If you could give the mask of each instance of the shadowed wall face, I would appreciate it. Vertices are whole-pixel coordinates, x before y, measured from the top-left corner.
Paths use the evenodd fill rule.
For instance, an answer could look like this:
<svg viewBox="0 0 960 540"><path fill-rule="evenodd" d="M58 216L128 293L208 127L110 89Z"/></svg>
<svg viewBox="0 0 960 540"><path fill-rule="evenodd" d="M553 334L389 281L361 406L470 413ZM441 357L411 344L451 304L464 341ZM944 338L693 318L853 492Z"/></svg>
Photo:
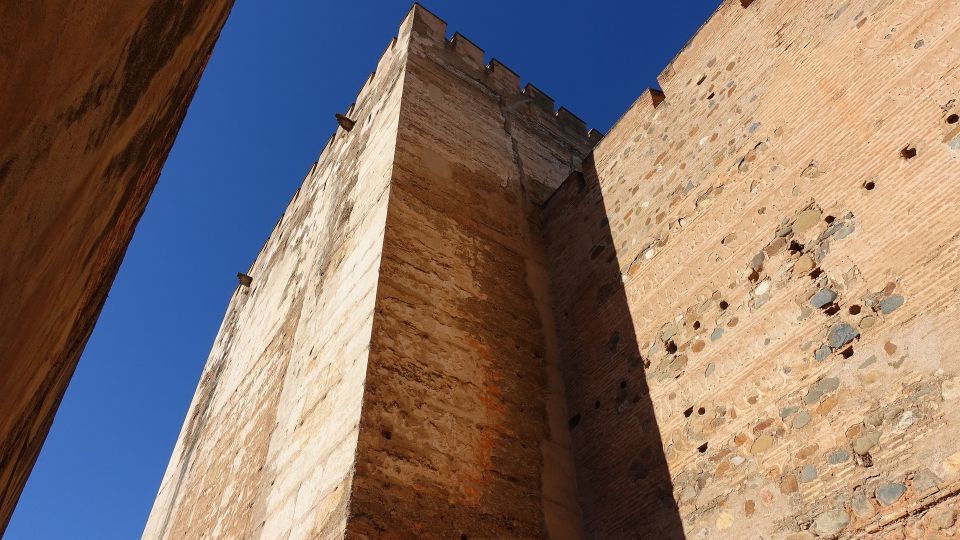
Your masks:
<svg viewBox="0 0 960 540"><path fill-rule="evenodd" d="M574 444L579 495L588 538L684 538L673 490L646 377L644 359L639 349L629 303L624 288L597 172L592 158L584 161L582 173L573 173L546 204L542 216L546 239L560 356L568 402L568 424Z"/></svg>
<svg viewBox="0 0 960 540"><path fill-rule="evenodd" d="M726 2L659 78L666 99L658 104L645 93L595 148L581 194L563 199L566 183L547 206L551 254L559 321L572 318L564 361L585 528L599 536L623 537L648 527L640 510L661 496L644 482L668 468L674 494L662 504L677 504L685 534L691 537L766 538L872 534L882 537L954 535L960 485L960 372L956 360L960 339L956 282L960 279L960 215L956 211L960 170L960 70L960 5L954 2L899 0L774 1ZM643 446L658 433L663 450ZM610 301L627 313L609 314Z"/></svg>
<svg viewBox="0 0 960 540"><path fill-rule="evenodd" d="M5 526L45 438L55 412L98 315L131 236L159 174L232 2L228 0L167 2L139 0L89 3L66 0L6 2L0 7L0 84L5 93L0 103L0 237L4 238L0 271L0 409L0 531Z"/></svg>

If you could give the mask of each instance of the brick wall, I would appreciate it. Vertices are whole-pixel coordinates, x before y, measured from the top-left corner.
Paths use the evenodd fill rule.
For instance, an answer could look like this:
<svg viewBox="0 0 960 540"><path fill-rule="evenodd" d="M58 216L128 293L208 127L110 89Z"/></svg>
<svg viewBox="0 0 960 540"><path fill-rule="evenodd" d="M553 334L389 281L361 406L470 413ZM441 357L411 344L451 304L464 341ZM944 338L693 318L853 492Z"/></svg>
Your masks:
<svg viewBox="0 0 960 540"><path fill-rule="evenodd" d="M954 124L960 85L960 6L953 2L886 0L725 3L659 78L666 99L645 93L614 127L584 166L584 177L564 184L546 208L558 319L566 318L562 347L585 528L594 537L626 537L662 534L731 538L876 534L886 537L953 534L960 457L960 424L955 413L959 317L957 311L958 225L956 177L960 176L960 124Z"/></svg>

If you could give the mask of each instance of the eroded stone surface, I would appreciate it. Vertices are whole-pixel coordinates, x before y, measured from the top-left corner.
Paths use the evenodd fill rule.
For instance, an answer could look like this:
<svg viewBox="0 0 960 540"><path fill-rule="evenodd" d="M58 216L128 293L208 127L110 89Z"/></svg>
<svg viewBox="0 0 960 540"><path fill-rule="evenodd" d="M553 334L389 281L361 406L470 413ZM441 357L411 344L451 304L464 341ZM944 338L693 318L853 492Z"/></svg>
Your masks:
<svg viewBox="0 0 960 540"><path fill-rule="evenodd" d="M350 132L338 129L313 166L248 273L253 279L253 287L240 287L234 292L143 534L145 538L199 538L214 530L222 537L336 537L344 534L354 475L364 383L367 371L379 269L382 260L389 189L396 147L407 40L396 39L384 52L375 75L364 87L349 115L356 123ZM383 426L387 438L394 426Z"/></svg>

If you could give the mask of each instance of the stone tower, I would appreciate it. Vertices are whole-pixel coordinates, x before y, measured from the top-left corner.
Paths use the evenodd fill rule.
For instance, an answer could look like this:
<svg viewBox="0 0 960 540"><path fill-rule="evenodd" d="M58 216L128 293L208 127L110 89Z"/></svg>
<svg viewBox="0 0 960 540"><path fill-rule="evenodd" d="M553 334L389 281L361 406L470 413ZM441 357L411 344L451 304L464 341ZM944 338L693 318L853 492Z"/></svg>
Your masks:
<svg viewBox="0 0 960 540"><path fill-rule="evenodd" d="M145 537L197 537L206 530L227 537L329 537L347 532L372 537L426 533L449 537L561 536L580 527L574 477L537 209L582 161L594 144L585 124L530 84L521 91L519 76L495 60L485 67L483 51L459 34L446 41L444 22L415 5L345 116L347 120L328 143L249 272L253 284L237 290L220 331L146 529Z"/></svg>
<svg viewBox="0 0 960 540"><path fill-rule="evenodd" d="M145 530L145 537L384 538L750 538L954 536L960 483L960 364L960 290L960 186L960 3L931 0L727 0L665 70L603 138L546 96L469 42L421 7L415 5L249 271L252 282L236 289Z"/></svg>

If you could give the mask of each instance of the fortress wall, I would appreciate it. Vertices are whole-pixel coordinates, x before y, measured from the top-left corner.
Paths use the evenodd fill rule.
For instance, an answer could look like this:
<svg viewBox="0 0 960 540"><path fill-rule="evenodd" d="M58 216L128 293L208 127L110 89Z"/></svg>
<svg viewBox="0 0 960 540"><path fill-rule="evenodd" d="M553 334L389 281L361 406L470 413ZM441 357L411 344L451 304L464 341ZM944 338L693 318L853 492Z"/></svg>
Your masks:
<svg viewBox="0 0 960 540"><path fill-rule="evenodd" d="M666 98L660 103L648 92L625 114L584 164L584 175L567 181L545 208L557 321L566 315L560 334L585 530L598 537L678 533L675 512L688 536L794 538L818 536L952 534L960 479L960 420L956 413L960 319L957 308L960 148L960 124L955 122L960 81L960 5L932 0L755 1L745 8L740 1L727 1L659 78ZM664 471L666 464L672 494L651 493Z"/></svg>
<svg viewBox="0 0 960 540"><path fill-rule="evenodd" d="M483 52L461 35L445 40L445 23L416 5L404 25L413 31L406 74L363 409L348 533L357 537L401 537L472 538L535 537L578 538L580 531L573 472L564 422L566 416L554 349L546 274L541 256L534 203L559 184L593 146L585 126L567 113L554 111L552 101L531 86L521 92L519 78L500 62L483 63Z"/></svg>
<svg viewBox="0 0 960 540"><path fill-rule="evenodd" d="M337 131L252 268L253 287L238 290L214 347L145 536L223 535L401 537L753 537L954 534L960 471L957 346L957 214L953 179L960 171L960 125L955 97L960 83L960 7L929 0L727 0L658 79L663 91L645 91L604 140L544 94L478 48L417 4L347 115L358 122L352 131Z"/></svg>
<svg viewBox="0 0 960 540"><path fill-rule="evenodd" d="M479 536L580 536L573 467L565 425L566 411L554 343L547 276L542 259L535 207L588 153L595 141L583 123L532 86L520 89L518 76L497 61L483 64L483 52L459 34L447 41L443 22L416 4L346 116L356 123L351 130L340 129L329 142L250 270L251 288L238 288L213 348L145 532L145 537L191 537L204 533L231 536L404 536L421 533Z"/></svg>
<svg viewBox="0 0 960 540"><path fill-rule="evenodd" d="M382 245L407 51L405 40L394 38L347 114L356 122L351 131L339 128L324 149L248 273L253 278L252 287L238 287L210 355L144 534L147 538L237 537L304 538L340 536L345 526Z"/></svg>
<svg viewBox="0 0 960 540"><path fill-rule="evenodd" d="M34 463L82 351L98 317L126 249L158 177L233 1L226 0L173 2L144 0L85 2L70 0L36 0L0 3L0 172L0 234L3 256L0 265L0 447L0 530L2 534Z"/></svg>

